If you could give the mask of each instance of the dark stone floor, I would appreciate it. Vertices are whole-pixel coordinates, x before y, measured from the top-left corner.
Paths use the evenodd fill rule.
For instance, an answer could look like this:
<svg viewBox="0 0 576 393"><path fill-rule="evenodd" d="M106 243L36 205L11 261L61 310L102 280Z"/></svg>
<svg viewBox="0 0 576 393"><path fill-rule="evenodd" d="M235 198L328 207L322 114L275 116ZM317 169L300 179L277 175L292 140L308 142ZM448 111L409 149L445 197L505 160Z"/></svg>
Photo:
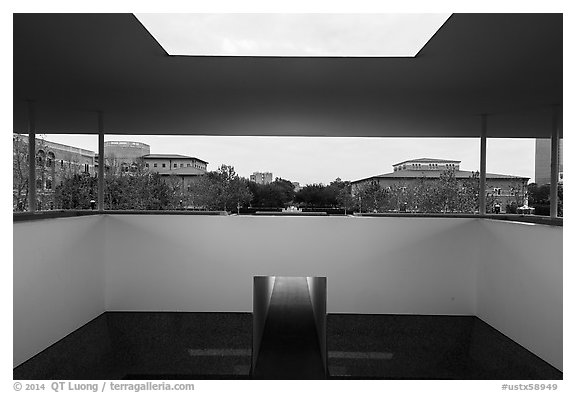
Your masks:
<svg viewBox="0 0 576 393"><path fill-rule="evenodd" d="M116 312L106 312L19 366L13 369L13 379L249 379L252 338L252 315L248 313ZM355 314L328 314L327 322L328 367L332 379L563 379L561 372L474 316L367 315Z"/></svg>

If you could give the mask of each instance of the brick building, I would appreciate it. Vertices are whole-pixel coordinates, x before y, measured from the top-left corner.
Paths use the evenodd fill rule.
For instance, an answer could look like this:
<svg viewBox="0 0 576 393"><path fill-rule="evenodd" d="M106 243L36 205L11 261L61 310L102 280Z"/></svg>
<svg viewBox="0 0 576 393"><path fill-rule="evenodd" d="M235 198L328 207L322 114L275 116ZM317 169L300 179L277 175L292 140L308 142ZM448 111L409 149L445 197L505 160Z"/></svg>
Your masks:
<svg viewBox="0 0 576 393"><path fill-rule="evenodd" d="M145 167L151 171L158 172L161 174L180 173L205 173L207 170L207 166L208 162L194 157L176 154L148 154L141 157L145 165ZM184 168L192 168L198 171L189 170L185 172Z"/></svg>
<svg viewBox="0 0 576 393"><path fill-rule="evenodd" d="M43 139L37 138L35 147L36 161L36 185L37 205L39 209L54 209L54 191L64 178L71 175L81 173L95 174L97 166L96 153L92 151L68 145L53 142ZM14 133L13 138L13 210L25 210L27 196L26 187L28 176L28 136Z"/></svg>
<svg viewBox="0 0 576 393"><path fill-rule="evenodd" d="M268 184L272 182L273 182L273 174L270 172L254 172L250 177L250 181L252 181L258 184Z"/></svg>
<svg viewBox="0 0 576 393"><path fill-rule="evenodd" d="M422 179L431 180L436 180L440 179L440 175L447 170L453 171L455 178L461 182L474 177L479 172L462 170L460 168L460 161L428 158L421 158L401 162L393 165L393 172L361 179L351 182L352 186L352 193L355 194L362 187L368 184L376 182L382 188L407 187L415 184ZM527 197L527 185L529 178L525 177L501 174L486 173L486 191L487 196L492 197L494 206L498 205L501 207L500 212L505 212L505 207L513 202L519 206L522 205Z"/></svg>
<svg viewBox="0 0 576 393"><path fill-rule="evenodd" d="M104 151L106 163L107 166L118 166L125 172L129 171L130 167L134 164L139 162L143 156L150 154L150 146L144 143L131 141L106 141L104 144Z"/></svg>

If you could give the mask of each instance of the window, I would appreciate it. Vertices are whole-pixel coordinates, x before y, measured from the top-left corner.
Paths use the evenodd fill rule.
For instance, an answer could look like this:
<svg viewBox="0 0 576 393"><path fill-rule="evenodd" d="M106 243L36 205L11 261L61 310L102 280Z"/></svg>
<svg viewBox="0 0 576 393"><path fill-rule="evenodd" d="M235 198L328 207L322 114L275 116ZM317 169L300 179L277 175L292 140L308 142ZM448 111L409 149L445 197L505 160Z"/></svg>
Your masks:
<svg viewBox="0 0 576 393"><path fill-rule="evenodd" d="M165 168L166 166L166 164L164 163L162 163L162 167Z"/></svg>
<svg viewBox="0 0 576 393"><path fill-rule="evenodd" d="M145 165L146 168L149 168L149 164L147 162Z"/></svg>
<svg viewBox="0 0 576 393"><path fill-rule="evenodd" d="M63 168L64 166L64 161L62 160L60 160L60 167Z"/></svg>
<svg viewBox="0 0 576 393"><path fill-rule="evenodd" d="M157 168L157 165L159 164L155 163L153 165L154 168Z"/></svg>
<svg viewBox="0 0 576 393"><path fill-rule="evenodd" d="M184 164L182 163L181 162L180 167L184 167Z"/></svg>
<svg viewBox="0 0 576 393"><path fill-rule="evenodd" d="M192 165L189 163L188 162L187 167L190 167Z"/></svg>
<svg viewBox="0 0 576 393"><path fill-rule="evenodd" d="M52 181L51 179L47 179L46 182L46 188L47 190L51 190L52 188Z"/></svg>
<svg viewBox="0 0 576 393"><path fill-rule="evenodd" d="M177 168L177 163L174 163L173 166L175 168Z"/></svg>
<svg viewBox="0 0 576 393"><path fill-rule="evenodd" d="M47 156L46 163L46 167L52 168L54 166L54 162L55 156L53 152L49 152Z"/></svg>
<svg viewBox="0 0 576 393"><path fill-rule="evenodd" d="M501 195L501 188L494 188L494 194L497 195Z"/></svg>

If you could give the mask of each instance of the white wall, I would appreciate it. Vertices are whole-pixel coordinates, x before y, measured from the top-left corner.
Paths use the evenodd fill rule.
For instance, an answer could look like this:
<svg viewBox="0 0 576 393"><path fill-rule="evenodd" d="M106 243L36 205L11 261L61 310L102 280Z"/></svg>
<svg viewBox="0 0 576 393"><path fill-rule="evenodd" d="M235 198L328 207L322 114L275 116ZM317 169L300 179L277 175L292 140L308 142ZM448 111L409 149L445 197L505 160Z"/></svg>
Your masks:
<svg viewBox="0 0 576 393"><path fill-rule="evenodd" d="M13 364L16 366L72 332L105 311L104 292L103 229L101 216L50 219L13 223Z"/></svg>
<svg viewBox="0 0 576 393"><path fill-rule="evenodd" d="M374 313L475 315L562 370L562 227L556 227L467 218L321 217L141 215L106 215L14 223L14 365L18 364L105 311L252 311L253 276L327 276L327 312L332 313Z"/></svg>
<svg viewBox="0 0 576 393"><path fill-rule="evenodd" d="M327 276L328 298L328 312L363 313L474 314L475 281L473 275L478 249L474 236L476 225L475 219L337 217L302 217L111 215L105 217L107 275L107 310L232 311L251 312L253 276Z"/></svg>
<svg viewBox="0 0 576 393"><path fill-rule="evenodd" d="M562 269L562 227L518 223L490 220L481 221L479 236L482 241L482 257L477 268L477 316L562 371L563 366L562 357L562 315Z"/></svg>

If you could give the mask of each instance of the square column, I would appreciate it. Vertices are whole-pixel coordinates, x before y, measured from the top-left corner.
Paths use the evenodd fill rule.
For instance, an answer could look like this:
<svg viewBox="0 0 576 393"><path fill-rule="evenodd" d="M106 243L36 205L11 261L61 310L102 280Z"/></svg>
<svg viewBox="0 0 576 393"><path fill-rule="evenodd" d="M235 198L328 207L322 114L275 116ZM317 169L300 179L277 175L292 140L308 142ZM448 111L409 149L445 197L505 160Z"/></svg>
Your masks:
<svg viewBox="0 0 576 393"><path fill-rule="evenodd" d="M482 113L481 118L481 129L480 150L481 148L480 157L480 174L479 197L479 215L486 215L486 149L487 127L487 115Z"/></svg>
<svg viewBox="0 0 576 393"><path fill-rule="evenodd" d="M551 170L550 187L550 217L554 218L558 217L558 189L559 167L559 136L560 132L559 127L559 118L558 120L559 113L558 108L555 108L553 118L553 123L551 133L551 161L550 166Z"/></svg>
<svg viewBox="0 0 576 393"><path fill-rule="evenodd" d="M98 210L103 212L104 208L104 189L105 185L104 180L104 127L103 112L99 111L98 114Z"/></svg>
<svg viewBox="0 0 576 393"><path fill-rule="evenodd" d="M36 143L35 138L35 115L32 101L28 101L28 168L28 211L32 212L36 212L36 156L35 147Z"/></svg>

